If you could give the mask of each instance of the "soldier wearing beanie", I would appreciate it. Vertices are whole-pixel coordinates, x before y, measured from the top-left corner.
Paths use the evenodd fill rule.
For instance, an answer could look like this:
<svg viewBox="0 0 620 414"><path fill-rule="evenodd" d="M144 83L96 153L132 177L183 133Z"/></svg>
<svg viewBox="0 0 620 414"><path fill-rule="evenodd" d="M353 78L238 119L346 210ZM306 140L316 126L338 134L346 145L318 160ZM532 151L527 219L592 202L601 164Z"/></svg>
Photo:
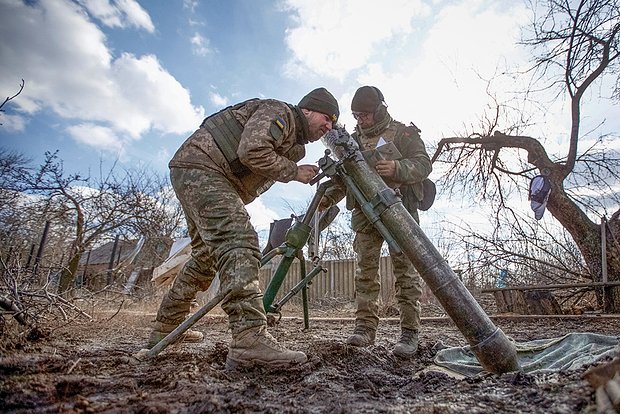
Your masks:
<svg viewBox="0 0 620 414"><path fill-rule="evenodd" d="M359 113L375 113L375 111L383 109L384 113L378 114L376 118L380 119L384 116L387 107L385 104L383 95L378 88L370 86L362 86L356 92L351 103L351 111Z"/></svg>
<svg viewBox="0 0 620 414"><path fill-rule="evenodd" d="M339 115L339 108L336 100L331 93L324 88L317 88L309 93L300 100L298 107L322 113L328 115L331 119L333 123L337 122Z"/></svg>
<svg viewBox="0 0 620 414"><path fill-rule="evenodd" d="M176 328L187 316L198 291L206 291L218 272L222 291L232 289L220 305L227 314L232 337L226 362L228 367L264 365L281 367L305 362L307 358L303 352L290 350L282 346L268 333L265 313L258 281L258 274L261 257L257 235L245 206L265 191L276 181L285 182L296 181L307 184L318 172L318 167L311 165L296 165L305 155L305 144L316 141L332 128L339 115L338 102L325 88L318 88L305 95L297 106L273 99L251 99L229 107L206 118L199 127L179 148L169 163L171 183L185 213L192 249L191 258L185 265L162 300L148 344L150 349ZM204 336L201 332L188 330L182 340L200 342Z"/></svg>
<svg viewBox="0 0 620 414"><path fill-rule="evenodd" d="M432 166L424 144L420 137L420 130L414 125L407 126L393 119L388 112L384 97L381 91L373 86L362 86L356 92L351 103L351 110L357 123L353 137L358 143L362 151L376 148L381 143L393 143L401 154L401 158L394 160L381 160L376 162L375 169L390 187L399 189L404 205L417 222L419 221L418 204L423 195L422 181L430 174ZM354 247L357 257L357 267L355 279L356 303L357 307L354 333L346 339L347 344L354 346L368 346L374 344L379 319L378 314L378 299L380 291L379 275L378 271L381 249L384 241L381 235L368 220L357 204L353 207L351 226L355 232ZM400 313L401 335L393 351L394 355L403 358L411 358L418 348L418 334L420 323L420 313L421 279L409 260L404 254L396 252L389 248L395 276L396 292ZM332 187L326 194L321 203L321 208L325 208L345 197L341 189Z"/></svg>

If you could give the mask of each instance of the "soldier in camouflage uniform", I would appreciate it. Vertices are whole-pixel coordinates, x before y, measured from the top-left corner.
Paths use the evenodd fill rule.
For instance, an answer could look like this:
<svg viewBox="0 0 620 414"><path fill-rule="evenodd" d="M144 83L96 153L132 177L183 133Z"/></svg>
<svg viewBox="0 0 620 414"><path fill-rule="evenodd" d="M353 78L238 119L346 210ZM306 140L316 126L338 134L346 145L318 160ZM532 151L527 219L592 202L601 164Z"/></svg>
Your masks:
<svg viewBox="0 0 620 414"><path fill-rule="evenodd" d="M257 234L244 207L265 191L276 181L284 182L295 181L307 183L319 172L316 166L295 164L305 156L304 145L317 140L332 128L339 115L337 100L325 88L318 88L306 95L296 106L272 99L253 99L225 109L205 119L201 126L182 145L169 163L172 185L185 213L192 249L191 258L185 265L161 303L148 346L152 347L178 326L186 317L198 291L207 290L218 271L222 290L232 289L220 305L228 315L232 338L227 358L227 367L260 365L278 366L304 362L308 359L303 352L291 351L281 346L267 331L258 276L261 257ZM200 332L186 331L183 341L200 341L204 338Z"/></svg>
<svg viewBox="0 0 620 414"><path fill-rule="evenodd" d="M417 206L423 195L422 181L430 174L432 167L418 128L413 125L407 126L393 119L388 112L383 95L377 87L363 86L356 91L352 101L351 108L357 124L353 137L358 143L362 151L376 148L379 141L393 142L403 157L397 160L381 160L376 163L375 169L388 185L400 191L404 205L416 221L419 221ZM382 236L368 220L358 205L353 205L351 226L356 233L353 246L357 256L357 266L355 280L356 301L357 307L354 333L347 339L347 343L354 346L368 346L374 343L379 319L378 314L378 299L380 291L380 284L378 270L381 249L384 241ZM415 354L418 346L418 333L420 322L420 310L421 282L420 277L408 258L401 253L397 253L389 248L396 281L396 292L400 313L401 336L393 351L394 355L404 358L408 358ZM332 186L321 202L321 210L337 202L344 197L343 190Z"/></svg>

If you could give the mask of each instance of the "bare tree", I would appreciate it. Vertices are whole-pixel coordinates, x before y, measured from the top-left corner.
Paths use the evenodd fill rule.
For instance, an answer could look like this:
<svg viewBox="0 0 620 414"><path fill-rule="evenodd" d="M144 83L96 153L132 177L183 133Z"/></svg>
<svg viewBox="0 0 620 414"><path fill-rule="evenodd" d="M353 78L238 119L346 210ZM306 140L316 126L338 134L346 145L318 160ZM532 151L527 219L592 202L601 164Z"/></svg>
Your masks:
<svg viewBox="0 0 620 414"><path fill-rule="evenodd" d="M321 236L321 243L319 250L322 258L328 260L343 260L355 258L355 254L352 247L355 234L350 227L351 212L347 211L340 214L338 218L331 223L323 232Z"/></svg>
<svg viewBox="0 0 620 414"><path fill-rule="evenodd" d="M22 250L21 242L26 239L16 236L24 233L24 222L28 220L28 215L21 206L24 204L24 196L22 192L24 190L25 178L29 172L29 166L30 160L19 153L0 148L0 250L3 254L3 258L8 261L13 252Z"/></svg>
<svg viewBox="0 0 620 414"><path fill-rule="evenodd" d="M620 280L620 248L618 234L620 227L620 195L614 188L620 180L620 158L617 152L594 146L579 150L579 141L584 135L580 129L582 99L589 88L606 80L612 80L611 90L602 90L612 102L620 99L620 5L618 0L548 0L531 4L532 11L545 10L541 15L535 13L532 23L531 34L524 37L523 43L534 51L534 64L529 74L534 80L546 82L543 89L555 92L556 97L568 94L571 104L571 123L567 153L560 159L553 159L539 139L521 134L518 126L500 131L501 105L496 106L497 111L486 119L486 131L468 136L441 139L432 161L445 162L449 167L446 177L446 185L453 190L459 182L480 198L494 201L498 209L508 209L507 198L515 188L527 188L527 183L537 170L550 178L552 190L546 207L551 214L571 236L580 252L593 280L600 281L603 273L601 250L601 224L592 220L588 213L607 219L602 221L610 243L606 255L609 280ZM620 311L620 288L611 290L610 300L605 305L605 311ZM582 191L587 186L592 190L589 196ZM602 136L597 144L602 144L606 137ZM533 93L533 88L523 94Z"/></svg>
<svg viewBox="0 0 620 414"><path fill-rule="evenodd" d="M17 97L23 90L25 85L25 81L22 79L21 81L19 90L15 94L11 96L7 96L4 101L0 104L0 112L4 112L4 109L2 109L7 103ZM0 123L1 126L3 124L1 123Z"/></svg>
<svg viewBox="0 0 620 414"><path fill-rule="evenodd" d="M182 218L180 207L170 200L170 193L166 191L165 181L142 170L125 171L123 175L115 172L116 164L105 172L101 172L98 178L83 177L78 174L65 174L63 164L56 153L46 153L46 159L37 172L32 175L28 184L31 191L44 197L41 209L45 211L49 217L53 217L62 222L68 222L72 234L68 262L64 267L59 280L59 293L65 293L71 288L83 253L92 245L113 232L122 233L130 233L144 236L155 235L163 236L170 235L175 231Z"/></svg>

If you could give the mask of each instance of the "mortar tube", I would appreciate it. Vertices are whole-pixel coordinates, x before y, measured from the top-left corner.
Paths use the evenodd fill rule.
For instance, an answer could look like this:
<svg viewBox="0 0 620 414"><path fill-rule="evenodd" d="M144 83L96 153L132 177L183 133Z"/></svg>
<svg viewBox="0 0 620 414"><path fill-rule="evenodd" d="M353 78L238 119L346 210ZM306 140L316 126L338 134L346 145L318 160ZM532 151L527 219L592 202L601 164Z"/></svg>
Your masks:
<svg viewBox="0 0 620 414"><path fill-rule="evenodd" d="M342 159L345 172L357 186L366 199L370 200L378 194L393 194L386 209L381 213L381 221L391 233L405 255L409 258L416 269L470 345L473 352L485 370L496 374L520 370L515 346L500 329L496 327L421 229L393 190L389 188L378 174L364 159L355 142L349 137L352 142L345 151L338 145L340 140L333 140L328 137L324 141L337 157L346 156Z"/></svg>

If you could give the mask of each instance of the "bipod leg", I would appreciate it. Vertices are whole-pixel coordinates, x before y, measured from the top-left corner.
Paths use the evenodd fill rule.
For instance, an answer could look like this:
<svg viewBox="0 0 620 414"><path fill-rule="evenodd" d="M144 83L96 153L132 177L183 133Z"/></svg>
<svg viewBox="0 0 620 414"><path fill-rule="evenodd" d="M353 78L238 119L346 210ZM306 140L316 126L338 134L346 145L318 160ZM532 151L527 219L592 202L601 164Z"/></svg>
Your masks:
<svg viewBox="0 0 620 414"><path fill-rule="evenodd" d="M280 287L281 286L288 271L295 258L294 256L290 255L285 255L278 266L275 273L265 291L263 298L263 306L266 313L272 312L272 304L277 294Z"/></svg>
<svg viewBox="0 0 620 414"><path fill-rule="evenodd" d="M147 357L151 358L157 355L169 345L173 343L186 331L224 299L224 297L230 293L230 288L224 292L220 291L215 297L202 306L199 310L184 321L165 337L146 353Z"/></svg>
<svg viewBox="0 0 620 414"><path fill-rule="evenodd" d="M296 285L283 297L274 305L270 308L275 310L273 311L279 311L279 309L295 295L301 290L306 287L315 276L320 272L326 272L327 270L321 266L316 266Z"/></svg>
<svg viewBox="0 0 620 414"><path fill-rule="evenodd" d="M301 221L295 221L285 235L285 241L282 245L266 254L261 260L261 265L265 264L274 257L279 254L284 256L280 262L265 291L263 297L263 306L266 313L276 312L284 302L280 301L279 305L273 306L275 298L295 258L299 258L301 270L302 280L306 280L305 273L305 260L302 253L304 247L308 242L312 228L310 225L311 220L314 219L321 200L326 191L333 183L330 181L325 183L320 184L308 208ZM301 287L295 291L295 293L303 288L302 297L303 297L304 317L305 326L307 329L309 324L308 317L308 300L306 287L307 282L297 285ZM321 227L322 226L326 227L335 217L339 210L335 207L328 210L329 214L324 215L325 219L316 220L315 226Z"/></svg>
<svg viewBox="0 0 620 414"><path fill-rule="evenodd" d="M284 244L280 246L277 246L279 247L273 249L263 256L260 261L260 267L264 266L266 264L277 255L281 255L285 253L286 251L286 245Z"/></svg>
<svg viewBox="0 0 620 414"><path fill-rule="evenodd" d="M309 318L308 303L307 284L304 284L302 288L302 302L304 322L304 328L309 330ZM300 273L303 281L306 274L306 270L305 259L302 254L300 265Z"/></svg>

